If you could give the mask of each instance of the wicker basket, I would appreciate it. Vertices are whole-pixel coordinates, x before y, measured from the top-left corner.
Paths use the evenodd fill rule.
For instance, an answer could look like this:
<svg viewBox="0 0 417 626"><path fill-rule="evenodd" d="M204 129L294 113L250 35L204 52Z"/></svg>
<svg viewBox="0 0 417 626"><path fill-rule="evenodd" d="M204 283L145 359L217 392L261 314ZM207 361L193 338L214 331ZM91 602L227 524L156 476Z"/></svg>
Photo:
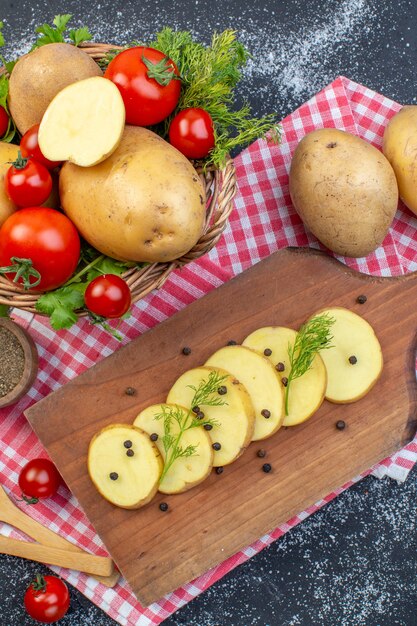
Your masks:
<svg viewBox="0 0 417 626"><path fill-rule="evenodd" d="M130 287L133 303L145 296L154 289L159 289L164 283L172 271L202 256L215 246L222 234L233 206L232 201L236 191L236 181L233 161L229 157L223 169L207 168L204 172L197 164L196 168L205 187L207 199L206 219L202 234L195 246L183 256L168 263L154 263L139 269L135 268L130 269L122 275ZM22 288L14 284L0 275L0 304L25 310L29 312L36 312L36 302L42 293L29 293ZM98 61L103 58L110 50L121 49L118 45L88 43L81 46L92 58ZM79 315L86 315L86 311L81 311Z"/></svg>

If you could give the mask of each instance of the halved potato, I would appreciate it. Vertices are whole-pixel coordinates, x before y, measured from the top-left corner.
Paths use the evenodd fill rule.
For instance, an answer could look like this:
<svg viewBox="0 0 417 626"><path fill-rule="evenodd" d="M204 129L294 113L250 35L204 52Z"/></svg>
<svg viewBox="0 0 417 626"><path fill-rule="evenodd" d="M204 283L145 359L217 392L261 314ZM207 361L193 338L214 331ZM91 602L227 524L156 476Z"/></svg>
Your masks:
<svg viewBox="0 0 417 626"><path fill-rule="evenodd" d="M171 403L191 407L194 394L192 387L198 388L203 380L207 381L211 372L215 372L224 377L220 385L227 391L218 395L226 403L219 406L210 406L201 404L199 407L206 417L217 422L211 430L207 431L213 444L220 443L220 450L214 450L213 467L228 465L239 457L251 441L254 428L254 409L247 391L234 377L227 372L211 367L199 367L187 371L175 382L167 397L167 403Z"/></svg>
<svg viewBox="0 0 417 626"><path fill-rule="evenodd" d="M92 166L101 162L114 152L121 140L124 128L125 118L125 107L119 91L115 84L103 77L91 77L71 84L58 93L49 105L44 114L39 128L38 139L40 148L44 156L52 161L69 161L77 165L85 167Z"/></svg>
<svg viewBox="0 0 417 626"><path fill-rule="evenodd" d="M270 361L251 348L233 345L222 348L216 352L206 361L206 365L226 370L240 382L241 382L248 392L255 410L255 426L252 440L260 440L268 437L275 433L283 423L284 415L284 395L282 383L274 367Z"/></svg>
<svg viewBox="0 0 417 626"><path fill-rule="evenodd" d="M320 406L324 400L327 382L327 375L324 363L318 353L313 360L311 368L302 376L292 381L289 390L289 410L283 421L283 426L294 426L308 419ZM290 370L289 365L288 348L294 344L297 334L295 330L289 328L275 326L277 327L265 327L258 329L252 333L243 341L242 345L254 349L263 354L270 360L275 367L281 379L288 378Z"/></svg>
<svg viewBox="0 0 417 626"><path fill-rule="evenodd" d="M196 447L196 454L189 457L180 457L176 459L159 485L159 491L168 494L184 492L203 481L209 474L213 465L213 456L214 452L208 432L201 427L195 427L184 432L181 438L180 444L183 449L190 445ZM164 419L155 419L155 416L163 412L176 411L180 412L180 419L185 420L189 412L186 408L178 405L159 404L150 406L143 410L134 421L134 425L140 428L149 435L155 434L159 436L155 442L162 457L165 461L165 451L162 439L164 432ZM174 419L171 424L171 432L175 437L179 430L179 425ZM192 414L188 417L189 421L196 415Z"/></svg>
<svg viewBox="0 0 417 626"><path fill-rule="evenodd" d="M371 325L360 316L347 309L339 307L324 309L318 313L333 317L335 322L332 326L332 347L323 351L321 355L327 371L326 399L335 403L347 403L354 402L366 395L376 382L381 374L383 366L383 358L380 344Z"/></svg>
<svg viewBox="0 0 417 626"><path fill-rule="evenodd" d="M157 492L159 479L163 468L163 463L159 452L146 433L134 426L123 424L112 424L99 431L91 440L88 452L88 472L93 483L101 495L111 503L122 508L135 509L147 504Z"/></svg>

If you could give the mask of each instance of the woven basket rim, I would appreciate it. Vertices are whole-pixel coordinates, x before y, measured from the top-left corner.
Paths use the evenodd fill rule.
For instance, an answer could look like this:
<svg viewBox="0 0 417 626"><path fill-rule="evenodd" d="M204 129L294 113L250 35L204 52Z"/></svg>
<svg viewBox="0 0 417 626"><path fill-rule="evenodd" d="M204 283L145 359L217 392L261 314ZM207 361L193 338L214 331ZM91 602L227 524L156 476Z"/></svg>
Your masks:
<svg viewBox="0 0 417 626"><path fill-rule="evenodd" d="M233 160L228 156L223 168L219 169L212 167L203 168L202 163L197 162L193 163L205 189L207 201L206 210L206 217L201 236L195 245L185 255L166 263L153 263L147 264L140 268L131 268L122 275L131 290L132 302L136 302L155 289L162 287L172 271L208 253L218 242L226 226L233 207L233 199L236 192L236 178ZM43 314L36 310L36 302L44 292L37 292L27 291L0 275L0 305L15 307L33 313ZM84 42L79 46L96 61L105 57L110 50L121 50L125 47L116 44L89 42ZM78 311L79 316L87 315L87 311ZM6 70L2 66L0 74Z"/></svg>

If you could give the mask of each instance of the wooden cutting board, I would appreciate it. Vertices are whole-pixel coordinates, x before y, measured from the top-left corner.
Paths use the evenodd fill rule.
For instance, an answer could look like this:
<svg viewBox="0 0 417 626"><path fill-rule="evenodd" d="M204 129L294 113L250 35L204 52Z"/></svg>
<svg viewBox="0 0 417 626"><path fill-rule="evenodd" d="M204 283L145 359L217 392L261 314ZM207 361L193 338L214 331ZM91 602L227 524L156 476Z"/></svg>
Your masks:
<svg viewBox="0 0 417 626"><path fill-rule="evenodd" d="M139 600L146 605L197 576L255 540L408 442L416 431L416 395L415 362L417 315L417 277L413 275L392 279L370 277L353 272L335 260L314 251L286 249L278 252L194 303L121 349L26 411L27 417ZM242 456L219 475L213 473L204 483L181 495L157 496L148 506L135 511L119 509L106 502L96 491L87 475L86 456L90 439L96 431L113 422L132 422L140 410L151 404L163 401L176 378L187 369L202 364L216 350L232 339L241 342L252 330L265 325L279 325L297 328L318 309L335 305L346 307L361 315L372 324L381 343L385 363L381 378L365 398L351 405L337 405L326 402L310 420L299 426L280 430L270 440L252 443ZM344 420L348 426L342 432L334 428L337 420ZM265 460L273 466L271 473L264 473L261 468ZM258 458L256 453L262 446L267 452L266 460ZM169 504L168 512L161 512L158 505L163 500ZM360 293L368 296L365 304L356 303ZM184 356L183 346L191 347L191 354ZM133 396L126 393L128 386L137 390Z"/></svg>

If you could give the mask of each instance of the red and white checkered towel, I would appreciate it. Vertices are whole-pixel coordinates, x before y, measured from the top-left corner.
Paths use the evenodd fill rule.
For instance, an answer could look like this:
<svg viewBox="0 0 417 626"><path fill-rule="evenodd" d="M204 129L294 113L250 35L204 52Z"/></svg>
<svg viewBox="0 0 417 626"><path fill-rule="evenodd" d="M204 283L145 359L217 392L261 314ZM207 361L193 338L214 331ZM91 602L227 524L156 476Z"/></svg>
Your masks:
<svg viewBox="0 0 417 626"><path fill-rule="evenodd" d="M228 227L216 248L203 258L190 264L171 276L161 291L153 293L133 307L133 315L122 323L120 329L127 342L276 250L288 246L302 246L321 247L316 238L308 234L291 204L288 189L288 171L292 154L299 140L308 132L321 127L336 127L358 135L377 146L381 146L383 131L389 118L400 108L398 104L341 76L282 122L283 136L280 146L272 146L261 140L256 142L238 156L235 161L239 188ZM14 319L28 328L37 344L40 357L39 375L33 388L18 404L0 411L0 468L2 485L18 497L17 477L20 469L29 458L46 454L24 417L23 410L120 347L119 343L107 333L83 320L70 330L57 332L51 329L46 319L14 310ZM61 569L57 571L119 623L131 626L147 626L158 624L236 566L248 559L362 477L358 476L336 491L200 577L148 607L140 606L124 580L111 590L82 573ZM390 231L381 247L365 259L340 259L351 267L366 273L378 275L397 275L417 270L417 219L404 207L400 205ZM75 499L63 486L56 496L31 508L29 513L44 525L91 552L105 554L102 544ZM402 482L417 459L417 439L369 471L378 476L388 475ZM6 525L0 525L1 534L16 534Z"/></svg>

